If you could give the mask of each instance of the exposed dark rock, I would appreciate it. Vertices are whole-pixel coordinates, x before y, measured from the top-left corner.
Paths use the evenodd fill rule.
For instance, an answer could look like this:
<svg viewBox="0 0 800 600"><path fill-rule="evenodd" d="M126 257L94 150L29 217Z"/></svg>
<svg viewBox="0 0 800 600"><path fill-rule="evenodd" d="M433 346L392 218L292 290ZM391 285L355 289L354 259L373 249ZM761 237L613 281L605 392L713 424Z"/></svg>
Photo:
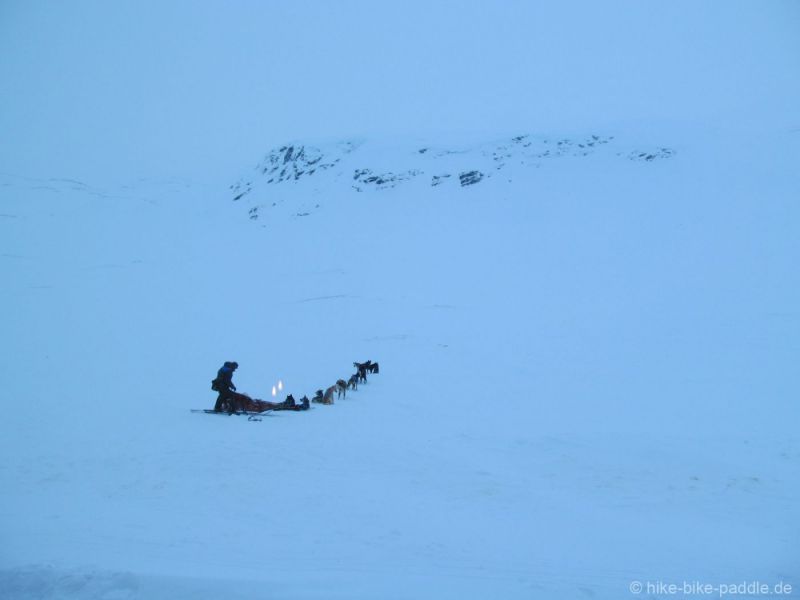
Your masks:
<svg viewBox="0 0 800 600"><path fill-rule="evenodd" d="M657 159L669 158L675 154L674 150L667 148L660 148L655 151L635 151L628 154L627 158L633 161L643 161L650 162Z"/></svg>
<svg viewBox="0 0 800 600"><path fill-rule="evenodd" d="M267 184L275 184L287 181L296 181L311 175L316 171L330 168L339 162L340 158L328 158L319 148L301 145L290 145L280 147L270 152L256 168L260 173L269 177ZM354 146L350 143L339 145L334 152L350 153Z"/></svg>
<svg viewBox="0 0 800 600"><path fill-rule="evenodd" d="M474 170L473 171L463 172L459 174L460 183L462 187L475 184L479 182L483 179L484 175L481 171Z"/></svg>
<svg viewBox="0 0 800 600"><path fill-rule="evenodd" d="M252 187L251 181L246 183L239 183L232 185L230 189L236 194L233 198L233 201L237 201L239 200L251 191Z"/></svg>
<svg viewBox="0 0 800 600"><path fill-rule="evenodd" d="M383 189L395 187L399 183L408 180L421 174L419 170L411 170L399 173L388 172L388 173L375 174L369 169L356 169L354 173L353 179L363 184L369 184L374 186L378 189ZM352 186L358 191L363 191L357 186Z"/></svg>

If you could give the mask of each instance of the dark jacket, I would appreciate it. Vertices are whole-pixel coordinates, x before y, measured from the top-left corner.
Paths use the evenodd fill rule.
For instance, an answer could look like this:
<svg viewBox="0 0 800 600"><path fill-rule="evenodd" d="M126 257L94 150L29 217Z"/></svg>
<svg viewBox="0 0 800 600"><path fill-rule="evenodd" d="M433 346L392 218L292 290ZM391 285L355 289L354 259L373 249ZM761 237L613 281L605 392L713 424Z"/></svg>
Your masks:
<svg viewBox="0 0 800 600"><path fill-rule="evenodd" d="M232 383L232 378L234 370L226 363L223 367L219 369L216 380L216 389L219 391L225 391L236 390L236 386Z"/></svg>

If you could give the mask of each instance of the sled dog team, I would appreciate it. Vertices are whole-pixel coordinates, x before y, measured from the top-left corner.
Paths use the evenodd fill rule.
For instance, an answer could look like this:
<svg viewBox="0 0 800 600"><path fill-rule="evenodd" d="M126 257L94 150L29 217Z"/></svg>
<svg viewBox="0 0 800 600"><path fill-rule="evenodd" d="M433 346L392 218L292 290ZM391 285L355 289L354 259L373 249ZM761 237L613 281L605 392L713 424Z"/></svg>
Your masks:
<svg viewBox="0 0 800 600"><path fill-rule="evenodd" d="M334 395L338 398L346 397L347 389L357 390L358 383L367 383L367 372L374 374L379 373L379 363L369 360L363 363L353 362L354 367L358 370L346 381L340 378L336 383L325 390L318 390L311 401L305 396L297 403L292 395L288 395L285 401L277 403L254 399L244 394L238 393L232 381L233 372L238 368L238 362L225 362L223 367L219 369L217 376L211 383L211 388L219 394L214 408L214 412L226 412L230 414L245 412L263 412L269 410L307 410L312 402L324 404L334 404Z"/></svg>
<svg viewBox="0 0 800 600"><path fill-rule="evenodd" d="M333 385L324 390L317 390L311 402L326 404L334 404L334 393L337 398L346 398L346 393L347 389L357 390L358 384L367 382L367 372L374 374L379 374L379 363L369 360L364 363L353 362L353 366L358 370L355 374L351 375L347 381L340 379Z"/></svg>

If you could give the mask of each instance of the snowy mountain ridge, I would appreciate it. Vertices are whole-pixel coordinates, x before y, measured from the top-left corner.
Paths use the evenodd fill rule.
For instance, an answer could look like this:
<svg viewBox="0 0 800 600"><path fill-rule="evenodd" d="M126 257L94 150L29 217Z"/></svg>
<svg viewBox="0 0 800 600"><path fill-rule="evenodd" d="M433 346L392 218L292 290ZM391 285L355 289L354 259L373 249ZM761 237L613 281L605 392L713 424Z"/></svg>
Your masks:
<svg viewBox="0 0 800 600"><path fill-rule="evenodd" d="M389 146L367 140L350 140L325 144L292 143L273 148L251 173L230 186L233 201L245 200L248 204L250 219L257 220L269 207L278 205L288 191L278 186L303 184L322 189L347 189L357 192L392 189L414 183L442 189L467 187L494 179L511 185L516 175L547 166L550 161L565 157L582 158L594 155L609 155L626 160L648 162L672 157L676 150L661 146L635 146L618 141L615 136L590 134L585 136L558 137L524 134L498 141L454 146L393 143ZM308 216L313 211L295 213L299 216Z"/></svg>

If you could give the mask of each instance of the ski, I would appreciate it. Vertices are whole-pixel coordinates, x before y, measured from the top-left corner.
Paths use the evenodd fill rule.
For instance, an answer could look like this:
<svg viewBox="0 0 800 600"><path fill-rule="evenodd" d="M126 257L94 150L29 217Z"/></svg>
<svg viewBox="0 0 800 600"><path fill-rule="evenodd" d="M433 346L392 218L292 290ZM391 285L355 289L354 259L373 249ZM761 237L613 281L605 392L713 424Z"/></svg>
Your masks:
<svg viewBox="0 0 800 600"><path fill-rule="evenodd" d="M203 413L208 414L230 416L230 415L251 416L262 416L274 412L274 409L270 409L263 411L259 412L255 411L236 411L231 413L224 411L216 411L212 409L190 409L190 412L195 413Z"/></svg>

